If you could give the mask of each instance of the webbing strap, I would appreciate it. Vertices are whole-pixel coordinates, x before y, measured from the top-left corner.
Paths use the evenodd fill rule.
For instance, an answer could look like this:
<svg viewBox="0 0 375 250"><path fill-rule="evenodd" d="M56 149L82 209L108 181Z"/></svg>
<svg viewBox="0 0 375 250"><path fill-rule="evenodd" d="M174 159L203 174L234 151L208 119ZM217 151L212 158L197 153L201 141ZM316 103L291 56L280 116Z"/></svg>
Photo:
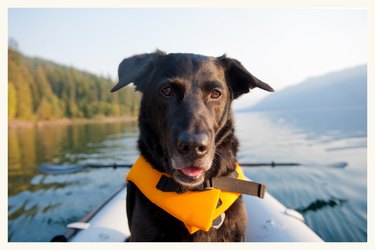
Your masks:
<svg viewBox="0 0 375 250"><path fill-rule="evenodd" d="M199 187L190 191L201 191L213 188L217 188L223 191L245 194L260 197L258 198L263 198L266 190L266 186L262 184L250 181L237 179L229 177L215 177L207 181ZM183 193L189 190L184 189L177 183L173 179L166 176L162 175L157 184L156 188L164 192L170 192Z"/></svg>
<svg viewBox="0 0 375 250"><path fill-rule="evenodd" d="M213 188L216 188L225 191L239 193L255 196L259 197L260 198L264 198L264 195L266 190L266 186L262 184L250 181L236 179L228 177L216 177L212 179L211 183Z"/></svg>

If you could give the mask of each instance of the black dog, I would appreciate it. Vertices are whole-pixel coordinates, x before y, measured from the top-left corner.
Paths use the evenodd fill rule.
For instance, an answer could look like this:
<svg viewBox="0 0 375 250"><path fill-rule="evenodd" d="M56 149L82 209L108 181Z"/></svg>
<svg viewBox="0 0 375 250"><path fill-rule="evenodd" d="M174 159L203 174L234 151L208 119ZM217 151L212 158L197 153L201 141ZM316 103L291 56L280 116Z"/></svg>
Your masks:
<svg viewBox="0 0 375 250"><path fill-rule="evenodd" d="M272 87L256 78L243 67L239 61L223 56L217 58L193 54L167 54L159 50L154 53L137 55L123 60L119 67L119 82L111 91L115 91L133 82L137 89L143 93L139 118L140 135L138 145L141 154L154 168L163 173L168 173L183 188L192 190L211 177L226 176L234 172L238 147L238 141L234 134L233 116L231 109L231 102L238 97L256 87L269 91L273 91ZM193 234L189 233L184 224L148 200L133 183L129 182L127 194L127 212L129 227L131 232L130 241L243 241L246 228L246 211L241 198L237 199L225 213L225 220L219 229L212 228L207 232L199 231Z"/></svg>

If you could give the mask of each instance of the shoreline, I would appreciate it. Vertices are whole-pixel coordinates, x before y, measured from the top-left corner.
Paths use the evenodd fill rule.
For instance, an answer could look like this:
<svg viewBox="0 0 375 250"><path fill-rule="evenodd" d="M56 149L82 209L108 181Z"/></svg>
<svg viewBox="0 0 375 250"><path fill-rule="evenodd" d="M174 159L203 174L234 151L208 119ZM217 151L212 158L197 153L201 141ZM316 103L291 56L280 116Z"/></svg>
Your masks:
<svg viewBox="0 0 375 250"><path fill-rule="evenodd" d="M8 120L8 129L22 128L41 127L45 126L66 125L81 124L104 123L127 122L135 122L139 119L138 118L137 116L126 116L122 117L110 117L88 118L75 118L71 119L67 118L50 120L37 121L17 120Z"/></svg>

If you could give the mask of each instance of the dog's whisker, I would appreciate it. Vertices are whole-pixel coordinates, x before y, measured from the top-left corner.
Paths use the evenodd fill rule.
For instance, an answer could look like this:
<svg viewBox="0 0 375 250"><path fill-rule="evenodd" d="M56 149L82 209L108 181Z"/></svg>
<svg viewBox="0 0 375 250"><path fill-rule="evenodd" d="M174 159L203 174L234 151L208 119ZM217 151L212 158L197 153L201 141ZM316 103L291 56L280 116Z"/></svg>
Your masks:
<svg viewBox="0 0 375 250"><path fill-rule="evenodd" d="M224 158L219 152L215 151L215 155L216 155L222 159L224 159ZM214 157L214 159L215 159L215 158Z"/></svg>

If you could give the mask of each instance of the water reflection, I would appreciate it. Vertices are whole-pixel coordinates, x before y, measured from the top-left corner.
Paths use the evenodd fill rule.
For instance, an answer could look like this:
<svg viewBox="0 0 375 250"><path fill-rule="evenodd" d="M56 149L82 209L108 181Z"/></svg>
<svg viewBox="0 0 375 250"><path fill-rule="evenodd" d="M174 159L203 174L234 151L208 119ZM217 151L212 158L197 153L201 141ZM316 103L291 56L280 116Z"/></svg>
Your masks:
<svg viewBox="0 0 375 250"><path fill-rule="evenodd" d="M324 109L321 108L317 109L309 109L299 110L301 109L290 110L270 111L262 114L266 114L267 118L277 125L288 124L288 126L293 126L297 128L303 128L307 133L309 140L318 137L322 139L326 136L331 140L335 140L347 138L360 137L367 137L367 106L348 106L350 107L336 108L338 107L332 108L328 107Z"/></svg>
<svg viewBox="0 0 375 250"><path fill-rule="evenodd" d="M354 108L349 109L275 112L243 112L235 114L236 126L236 133L240 141L239 162L297 162L304 165L299 167L251 168L245 169L245 174L254 180L266 184L269 191L286 206L304 212L306 223L326 241L367 241L367 145L366 108ZM124 183L124 169L84 169L78 172L60 175L49 175L40 173L38 168L41 163L60 164L109 164L118 163L131 164L136 160L138 153L136 146L138 129L135 123L113 123L109 124L88 124L34 128L9 129L8 219L9 241L49 241L53 236L64 232L66 224L79 220L83 215L95 207L106 197ZM324 167L336 162L348 162L349 166L343 169Z"/></svg>
<svg viewBox="0 0 375 250"><path fill-rule="evenodd" d="M354 149L367 149L367 111L366 107L349 107L344 109L304 110L275 111L271 112L241 112L236 114L237 130L241 144L240 159L260 161L298 161L303 164L316 165L328 164L332 162L332 154L341 154L347 150ZM341 161L346 161L350 163L350 159L344 159L351 156L350 155L343 157ZM353 161L359 160L355 155Z"/></svg>
<svg viewBox="0 0 375 250"><path fill-rule="evenodd" d="M270 112L245 112L236 114L237 134L240 140L239 162L252 161L297 162L303 165L299 167L267 168L246 169L245 173L254 180L266 184L269 191L286 206L304 212L306 223L326 241L367 241L367 235L367 145L366 108L353 107L348 109L324 110L310 110ZM330 165L339 162L349 162L348 166L343 169L331 168ZM308 213L314 209L314 213Z"/></svg>
<svg viewBox="0 0 375 250"><path fill-rule="evenodd" d="M9 221L8 228L8 241L48 241L56 234L60 234L64 232L66 224L78 220L86 213L95 207L117 187L124 183L124 169L112 170L105 169L93 171L88 169L74 174L54 175L47 175L39 173L39 164L44 163L64 164L83 163L93 161L100 164L108 161L112 163L116 161L129 163L133 162L136 155L136 141L138 130L136 123L118 123L82 124L9 129L9 146L8 195L8 217ZM109 145L127 150L128 154L133 154L132 158L126 158L127 154L121 155L121 150L108 150Z"/></svg>

